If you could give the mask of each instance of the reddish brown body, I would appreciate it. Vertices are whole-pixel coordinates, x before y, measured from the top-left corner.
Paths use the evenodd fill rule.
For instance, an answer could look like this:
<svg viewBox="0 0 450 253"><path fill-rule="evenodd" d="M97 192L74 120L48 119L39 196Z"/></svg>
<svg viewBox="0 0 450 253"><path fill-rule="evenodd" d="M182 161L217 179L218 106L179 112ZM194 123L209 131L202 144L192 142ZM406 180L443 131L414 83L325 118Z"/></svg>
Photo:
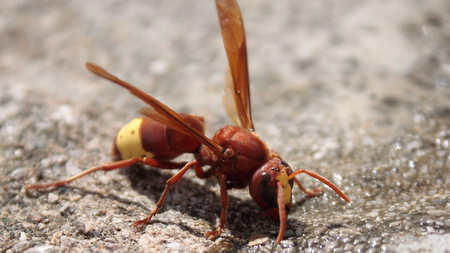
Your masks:
<svg viewBox="0 0 450 253"><path fill-rule="evenodd" d="M315 173L304 169L293 171L287 163L282 160L280 156L269 150L265 143L256 134L251 115L250 96L245 35L241 13L235 0L216 0L216 4L225 47L229 63L231 77L229 79L229 95L234 102L234 106L226 107L229 114L237 126L228 126L221 129L210 139L204 135L204 119L197 116L177 113L156 99L132 85L114 76L95 64L87 63L87 68L93 73L121 86L146 103L152 108L143 108L139 112L145 116L134 120L119 131L113 146L113 158L119 160L95 167L61 181L38 185L28 185L25 190L62 186L96 171L108 171L139 163L159 168L181 169L166 182L166 187L155 207L145 219L135 222L135 226L147 225L160 208L171 186L178 182L191 167L199 178L217 177L220 187L221 214L218 229L207 233L207 237L214 239L220 235L226 224L226 211L228 207L228 189L249 187L250 194L254 200L273 220L280 221L280 226L276 244L282 240L286 227L287 216L292 204L292 188L294 183L309 196L315 196L323 191L320 189L312 191L304 189L299 180L294 177L301 173L305 173L321 181L330 187L349 203L348 198L330 181ZM184 153L194 153L195 160L177 163L170 160Z"/></svg>

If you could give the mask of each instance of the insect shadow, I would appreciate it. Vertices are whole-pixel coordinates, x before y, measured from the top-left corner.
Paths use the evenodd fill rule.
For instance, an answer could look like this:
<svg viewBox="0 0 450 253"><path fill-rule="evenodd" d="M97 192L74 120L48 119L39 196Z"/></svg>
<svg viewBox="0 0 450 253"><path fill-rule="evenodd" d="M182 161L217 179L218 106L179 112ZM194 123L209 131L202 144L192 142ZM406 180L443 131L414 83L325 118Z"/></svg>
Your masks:
<svg viewBox="0 0 450 253"><path fill-rule="evenodd" d="M182 201L176 201L171 197L171 193L181 192L185 196L189 195L198 197L200 199L198 203L204 208L202 203L218 201L220 199L219 195L210 190L209 194L205 194L209 187L214 185L213 179L204 186L186 178L181 180L175 184L169 193L167 199L161 209L158 213L161 214L168 210L177 210L190 216L205 220L211 224L211 229L215 226L216 220L220 211L220 206L217 206L217 211L208 212L206 216L197 212L198 208L194 208L184 197ZM171 173L162 172L158 169L146 167L138 164L120 169L119 173L127 177L130 182L133 189L140 194L146 196L156 204L165 187L165 182L171 177ZM68 184L61 187L54 187L38 190L40 191L26 191L27 197L33 198L37 198L51 192L58 192L62 194L65 192L76 192L82 196L90 195L99 197L100 199L116 201L125 205L133 205L143 209L146 214L150 212L154 206L149 206L145 205L139 201L134 201L109 193L104 193L94 190L90 190L85 187L72 184ZM182 229L191 233L200 238L204 238L204 233L196 230L187 225L183 225L181 222L175 223L158 220L158 214L148 226L150 226L154 223L160 223L168 225L177 225ZM236 200L229 198L233 202ZM136 220L140 219L136 215Z"/></svg>
<svg viewBox="0 0 450 253"><path fill-rule="evenodd" d="M148 225L149 226L155 223L171 224L179 226L183 230L188 231L196 236L203 239L206 231L215 229L220 215L220 195L211 188L218 186L215 178L207 179L202 179L203 185L197 182L189 179L189 172L185 177L172 186L162 207ZM151 210L159 199L165 187L165 182L174 175L163 170L143 166L139 164L136 164L120 171L123 175L127 176L133 189L140 194L145 195L155 203L151 206L143 208L148 212ZM184 225L180 222L169 223L158 220L158 214L162 214L169 210L175 210L199 220L204 220L209 224L209 228L203 231L196 230L188 225ZM246 223L245 221L247 214L243 213L243 208L237 204L242 201L229 194L229 200L230 204L228 217L230 221L234 221L233 216L244 217L244 220L237 220L236 224ZM230 227L226 227L228 231L235 236L243 229L241 225L239 230L235 230ZM260 208L250 200L245 204L250 206L251 211ZM196 198L195 203L192 203L191 198ZM182 195L183 199L173 197ZM263 211L258 213L263 215Z"/></svg>
<svg viewBox="0 0 450 253"><path fill-rule="evenodd" d="M200 238L204 238L204 231L197 230L188 225L185 225L181 222L169 222L158 220L158 214L162 214L169 210L175 210L187 215L196 219L203 220L209 223L210 229L214 229L220 214L220 195L211 188L218 185L214 179L202 180L203 184L190 180L188 174L173 186L169 192L166 200L156 216L148 225L149 226L155 223L169 224L176 225L180 228L191 233ZM256 231L261 234L270 235L275 238L278 232L277 223L270 219L255 203L245 189L240 190L234 190L240 194L247 194L249 198L243 199L234 197L232 193L229 194L228 223L226 231L234 237L231 240L239 244L248 241L250 234ZM128 177L134 190L140 194L145 195L155 203L158 201L165 187L165 182L174 174L164 172L164 170L157 169L137 164L121 170L122 174ZM303 196L299 193L298 199L293 206L293 210L306 203L306 202L313 197ZM288 220L288 222L296 227L306 227L306 224L296 220ZM171 195L183 195L183 200L175 199ZM146 206L142 208L149 212L154 206ZM193 196L197 200L194 204L190 200ZM199 209L204 210L208 211L199 211Z"/></svg>

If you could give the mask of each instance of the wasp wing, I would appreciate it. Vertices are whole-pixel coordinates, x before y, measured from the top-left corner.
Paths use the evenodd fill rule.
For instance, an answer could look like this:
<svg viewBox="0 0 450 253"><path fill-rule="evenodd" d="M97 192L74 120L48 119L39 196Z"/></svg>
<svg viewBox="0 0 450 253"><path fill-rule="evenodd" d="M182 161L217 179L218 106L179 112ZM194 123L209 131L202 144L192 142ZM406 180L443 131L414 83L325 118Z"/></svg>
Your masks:
<svg viewBox="0 0 450 253"><path fill-rule="evenodd" d="M228 59L231 72L232 92L235 104L236 110L231 110L227 109L228 114L232 117L234 113L233 111L237 111L241 128L253 131L254 129L254 125L252 121L251 112L250 93L246 45L245 32L241 12L235 0L216 0L216 5L222 34L225 48Z"/></svg>
<svg viewBox="0 0 450 253"><path fill-rule="evenodd" d="M186 135L191 137L197 140L209 148L216 154L221 154L222 147L211 140L202 133L188 126L188 124L174 111L156 99L132 85L116 77L97 65L92 63L86 63L86 67L93 73L108 80L121 86L140 99L152 107L155 111L142 108L140 112L158 121L163 124L167 125Z"/></svg>
<svg viewBox="0 0 450 253"><path fill-rule="evenodd" d="M224 87L224 93L222 98L222 102L225 109L229 117L234 123L235 125L240 126L240 120L238 111L236 106L235 99L235 90L233 84L233 80L231 75L231 71L228 67L227 70L225 74L225 81L226 85Z"/></svg>

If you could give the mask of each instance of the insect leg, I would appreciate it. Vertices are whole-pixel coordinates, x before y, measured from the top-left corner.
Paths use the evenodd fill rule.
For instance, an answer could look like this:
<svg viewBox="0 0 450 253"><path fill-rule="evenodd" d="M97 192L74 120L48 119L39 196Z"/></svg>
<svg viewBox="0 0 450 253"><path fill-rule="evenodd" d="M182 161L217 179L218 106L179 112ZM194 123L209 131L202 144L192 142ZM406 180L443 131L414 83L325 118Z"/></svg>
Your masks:
<svg viewBox="0 0 450 253"><path fill-rule="evenodd" d="M194 164L195 173L198 178L203 179L210 178L212 175L212 169L210 168L206 171L204 171L200 164L196 164L195 166Z"/></svg>
<svg viewBox="0 0 450 253"><path fill-rule="evenodd" d="M299 188L301 190L309 197L315 197L322 194L323 192L323 188L321 187L319 187L313 190L310 190L303 187L300 181L296 178L294 178L294 180L296 184Z"/></svg>
<svg viewBox="0 0 450 253"><path fill-rule="evenodd" d="M220 192L221 212L220 220L218 228L214 231L209 231L206 233L206 237L211 239L214 240L219 236L224 228L227 221L226 213L229 205L229 202L227 190L226 175L224 174L220 174L219 177Z"/></svg>
<svg viewBox="0 0 450 253"><path fill-rule="evenodd" d="M313 196L315 196L317 189L312 191L306 190L302 187L300 181L296 180L295 176L302 173L306 173L306 174L319 180L328 186L332 189L343 199L347 202L351 202L350 201L346 195L335 185L330 181L322 176L314 172L306 170L307 169L299 169L289 175L289 180L293 178L296 182L300 189L302 189L305 193L309 195L308 192L312 192Z"/></svg>
<svg viewBox="0 0 450 253"><path fill-rule="evenodd" d="M187 163L188 162L182 162L178 163L169 161L157 160L156 159L144 158L142 162L141 163L148 165L152 167L163 169L180 169L184 167Z"/></svg>
<svg viewBox="0 0 450 253"><path fill-rule="evenodd" d="M72 176L60 181L57 181L44 184L39 184L29 185L25 187L25 191L27 192L33 189L37 189L56 188L60 187L80 178L97 171L108 171L118 169L138 163L146 163L145 160L149 158L134 157L129 159L112 162L105 163L99 166L93 167L82 172L76 175ZM149 159L152 160L154 159Z"/></svg>
<svg viewBox="0 0 450 253"><path fill-rule="evenodd" d="M146 218L142 220L137 221L132 225L136 227L141 227L149 223L152 218L158 211L161 208L167 194L171 186L178 182L189 169L194 166L198 166L200 165L198 161L194 160L185 164L185 166L173 176L169 179L166 182L166 186L161 196L156 205L156 206Z"/></svg>

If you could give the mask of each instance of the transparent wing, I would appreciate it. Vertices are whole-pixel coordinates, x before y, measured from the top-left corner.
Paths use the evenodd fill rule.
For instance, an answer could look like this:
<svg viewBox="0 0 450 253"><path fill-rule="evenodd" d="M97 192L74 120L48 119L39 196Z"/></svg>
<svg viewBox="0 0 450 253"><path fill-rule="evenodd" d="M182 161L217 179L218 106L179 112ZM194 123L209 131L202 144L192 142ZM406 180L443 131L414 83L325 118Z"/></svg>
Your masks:
<svg viewBox="0 0 450 253"><path fill-rule="evenodd" d="M240 120L238 111L236 106L234 93L235 93L232 76L231 77L231 72L229 68L227 68L227 70L225 74L225 80L226 84L224 87L224 93L222 99L223 105L229 117L234 123L235 125L240 126Z"/></svg>
<svg viewBox="0 0 450 253"><path fill-rule="evenodd" d="M241 12L235 0L216 0L216 5L222 34L225 48L228 59L231 72L232 86L232 93L235 106L240 123L241 128L253 131L254 129L254 125L252 121L251 112L250 93L246 45L245 32ZM227 109L228 115L231 111Z"/></svg>

